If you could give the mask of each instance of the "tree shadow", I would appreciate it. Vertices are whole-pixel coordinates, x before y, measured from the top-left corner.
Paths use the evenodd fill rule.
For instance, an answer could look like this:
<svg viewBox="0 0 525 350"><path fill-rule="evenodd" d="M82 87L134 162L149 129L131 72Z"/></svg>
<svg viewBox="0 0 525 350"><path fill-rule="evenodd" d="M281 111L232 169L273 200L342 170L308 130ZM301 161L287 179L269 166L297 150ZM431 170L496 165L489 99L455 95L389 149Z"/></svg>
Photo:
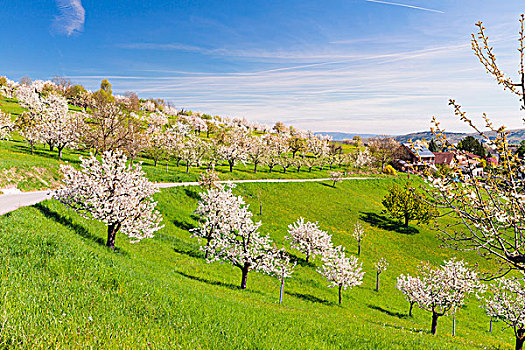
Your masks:
<svg viewBox="0 0 525 350"><path fill-rule="evenodd" d="M320 185L331 188L337 188L333 186L332 186L331 182L330 184L323 182L318 182Z"/></svg>
<svg viewBox="0 0 525 350"><path fill-rule="evenodd" d="M326 305L331 305L329 306L335 305L335 303L325 300L309 294L297 293L296 293L285 291L285 294L310 302L323 304Z"/></svg>
<svg viewBox="0 0 525 350"><path fill-rule="evenodd" d="M310 262L307 263L305 258L299 257L291 253L288 253L288 254L290 258L291 262L294 262L299 265L305 267L309 266L313 266L314 265Z"/></svg>
<svg viewBox="0 0 525 350"><path fill-rule="evenodd" d="M86 239L88 239L100 245L105 246L105 242L102 238L95 236L91 233L83 226L75 223L68 217L66 217L48 208L42 204L39 203L34 205L44 216L57 222L71 229L80 236Z"/></svg>
<svg viewBox="0 0 525 350"><path fill-rule="evenodd" d="M185 195L193 199L200 200L201 198L201 197L198 191L192 189L186 188L184 188Z"/></svg>
<svg viewBox="0 0 525 350"><path fill-rule="evenodd" d="M192 248L189 248L176 246L172 249L177 253L187 255L194 258L203 259L205 258L205 253L199 250L196 250Z"/></svg>
<svg viewBox="0 0 525 350"><path fill-rule="evenodd" d="M373 226L389 231L394 231L400 233L409 235L413 235L419 233L418 229L411 227L406 227L397 221L391 219L383 215L380 215L376 213L370 212L360 212L360 219L368 223Z"/></svg>
<svg viewBox="0 0 525 350"><path fill-rule="evenodd" d="M219 281L215 281L200 277L190 275L180 271L173 271L176 273L187 278L212 285L218 286L225 287L232 290L240 290L242 289L238 286L230 283L227 283Z"/></svg>
<svg viewBox="0 0 525 350"><path fill-rule="evenodd" d="M400 319L406 319L410 317L406 314L397 312L393 312L385 309L381 307L375 305L367 304L367 306L371 309L379 311L390 316L396 317Z"/></svg>
<svg viewBox="0 0 525 350"><path fill-rule="evenodd" d="M57 161L65 161L65 158L58 158L58 152L56 149L53 151L39 149L35 147L33 151L33 155L42 157L44 158L53 159ZM17 150L26 154L31 155L31 149L30 145L26 144L17 144L13 146ZM80 163L80 159L72 159L68 158L66 162L73 163ZM82 153L69 150L69 154L78 156L83 154Z"/></svg>
<svg viewBox="0 0 525 350"><path fill-rule="evenodd" d="M194 228L196 228L196 225L193 223L185 220L181 221L183 220L174 219L173 222L174 225L179 228L183 230L189 231Z"/></svg>

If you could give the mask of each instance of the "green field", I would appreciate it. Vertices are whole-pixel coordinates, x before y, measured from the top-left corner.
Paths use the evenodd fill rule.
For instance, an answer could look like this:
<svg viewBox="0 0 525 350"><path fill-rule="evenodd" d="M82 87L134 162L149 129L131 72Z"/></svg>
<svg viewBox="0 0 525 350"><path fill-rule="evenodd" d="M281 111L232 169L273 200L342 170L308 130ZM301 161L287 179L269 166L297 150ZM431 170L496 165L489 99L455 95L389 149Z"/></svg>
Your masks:
<svg viewBox="0 0 525 350"><path fill-rule="evenodd" d="M60 164L67 162L74 165L79 165L79 156L87 156L89 152L81 152L64 148L62 160L58 159L56 150L52 152L43 145L36 145L32 156L29 144L20 140L15 137L12 141L0 141L0 189L9 186L16 186L23 191L37 190L47 188L57 188L60 184ZM331 170L326 165L323 170L315 168L310 172L303 166L298 173L296 168L288 168L285 174L280 166L276 166L270 174L268 167L259 165L257 173L254 173L253 165L239 163L234 167L234 172L230 172L228 164L220 164L215 168L222 180L244 179L309 178L329 178ZM176 182L197 181L200 174L208 168L208 163L191 167L190 172L186 174L186 168L183 161L177 168L175 160L170 160L167 168L165 160L159 162L156 168L152 159L139 158L135 160L143 162L143 168L150 180L156 182ZM363 176L386 177L376 172L350 172L351 176Z"/></svg>
<svg viewBox="0 0 525 350"><path fill-rule="evenodd" d="M333 234L333 243L344 245L351 254L358 248L351 236L354 222L360 218L368 234L363 243L362 259L366 273L363 285L343 293L343 305L337 305L337 290L326 287L327 283L316 270L319 259L307 266L301 253L290 251L298 262L295 273L286 283L283 305L278 305L279 281L275 278L253 272L248 276L248 290L239 290L240 271L226 264L206 263L195 239L190 238L188 230L197 224L192 212L196 209L199 187L184 187L164 190L156 196L166 226L153 238L131 245L123 234L117 237L117 252L105 248L105 227L100 223L83 219L54 200L18 210L0 217L0 322L2 329L0 340L4 348L81 348L164 349L173 348L196 349L482 349L511 348L512 334L496 322L492 334L487 333L489 321L475 299L457 313L457 336L452 338L452 317L440 317L437 336L429 335L430 314L415 308L413 319L407 316L408 304L394 286L396 277L402 273L414 273L421 259L437 264L456 253L441 247L430 228L413 226L409 232L398 230L398 225L382 215L381 199L395 179L345 181L333 188L327 183L242 184L234 191L243 196L263 223L262 233L268 232L278 245L282 245L288 224L302 216L311 221L319 221L321 228ZM382 255L390 262L389 269L381 275L381 290L376 293L373 265ZM487 265L472 255L455 254L472 262L480 262L482 270ZM262 193L263 215L258 216L258 189Z"/></svg>

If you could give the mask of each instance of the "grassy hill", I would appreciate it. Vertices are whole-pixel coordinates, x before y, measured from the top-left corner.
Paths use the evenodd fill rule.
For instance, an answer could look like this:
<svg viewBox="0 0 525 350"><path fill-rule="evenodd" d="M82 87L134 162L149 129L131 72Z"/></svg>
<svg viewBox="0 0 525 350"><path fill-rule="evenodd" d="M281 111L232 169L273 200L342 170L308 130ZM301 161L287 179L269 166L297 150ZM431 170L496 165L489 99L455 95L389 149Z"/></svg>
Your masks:
<svg viewBox="0 0 525 350"><path fill-rule="evenodd" d="M261 189L264 215L255 217L263 221L262 232L268 232L278 245L282 245L288 224L302 216L311 221L319 221L321 227L331 233L335 244L343 244L351 254L356 252L356 244L351 235L354 222L360 218L368 234L364 241L361 258L366 272L363 285L343 293L343 305L337 305L337 290L326 287L327 283L315 269L320 265L318 259L308 265L299 252L291 251L298 263L295 273L286 283L283 305L278 305L279 281L275 278L253 272L248 276L248 290L239 290L240 271L226 264L206 263L195 239L190 238L188 230L197 224L192 212L196 207L199 189L195 187L165 189L157 195L165 226L154 238L131 245L123 235L117 237L117 253L104 248L105 227L100 223L83 219L56 201L47 201L32 207L24 208L0 217L0 342L5 348L99 348L144 349L190 348L196 349L432 349L511 348L512 335L496 324L492 334L488 333L488 320L474 299L457 313L457 337L451 337L451 317L439 319L438 336L430 336L430 314L416 308L413 319L407 316L408 304L394 286L396 277L402 273L414 273L421 259L437 264L454 255L452 251L440 248L434 232L425 227L413 227L409 232L399 230L397 224L382 216L380 200L394 180L372 180L346 181L334 188L325 183L243 184L234 190L258 209L257 194ZM390 262L389 269L381 275L381 290L376 293L373 265L382 255ZM460 255L472 262L479 261L483 269L487 265L474 256Z"/></svg>

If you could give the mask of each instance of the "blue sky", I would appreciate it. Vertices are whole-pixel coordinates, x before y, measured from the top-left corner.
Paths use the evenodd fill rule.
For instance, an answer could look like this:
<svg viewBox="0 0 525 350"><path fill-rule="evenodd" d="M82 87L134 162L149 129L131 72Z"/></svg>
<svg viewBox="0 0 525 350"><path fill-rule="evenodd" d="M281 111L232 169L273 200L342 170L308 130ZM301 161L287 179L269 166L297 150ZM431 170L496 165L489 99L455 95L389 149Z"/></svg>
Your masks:
<svg viewBox="0 0 525 350"><path fill-rule="evenodd" d="M91 89L97 89L102 78L110 78L115 92L135 91L142 97L158 97L171 101L178 107L214 114L242 117L270 124L279 120L306 129L318 131L336 131L397 134L429 129L431 116L437 115L445 128L452 131L469 130L453 116L446 102L454 97L476 121L484 111L495 120L512 128L523 128L518 100L500 89L484 71L470 49L470 34L475 30L474 23L481 20L485 23L503 68L513 76L517 70L517 47L518 17L525 9L523 1L420 0L272 1L179 1L27 0L0 0L0 74L16 80L27 74L35 79L48 79L55 75L67 76Z"/></svg>

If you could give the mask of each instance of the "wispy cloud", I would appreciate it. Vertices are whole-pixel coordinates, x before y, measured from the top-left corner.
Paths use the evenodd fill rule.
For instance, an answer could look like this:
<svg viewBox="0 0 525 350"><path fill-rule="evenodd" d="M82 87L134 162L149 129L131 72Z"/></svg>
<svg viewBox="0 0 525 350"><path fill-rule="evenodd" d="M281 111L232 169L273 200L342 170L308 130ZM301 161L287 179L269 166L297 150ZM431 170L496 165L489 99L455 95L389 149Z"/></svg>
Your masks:
<svg viewBox="0 0 525 350"><path fill-rule="evenodd" d="M382 4L397 6L420 10L437 13L446 13L444 12L439 10L428 8L410 5L406 4L391 2L376 0L366 0L364 1Z"/></svg>
<svg viewBox="0 0 525 350"><path fill-rule="evenodd" d="M382 54L363 52L359 59L329 60L312 64L289 65L290 60L284 60L272 69L256 70L246 69L234 72L189 72L154 69L137 72L143 74L110 76L104 74L75 76L69 78L85 82L88 87L97 87L101 78L109 78L113 83L114 91L134 90L142 96L153 96L174 102L177 106L199 111L227 116L245 116L250 119L270 124L279 120L302 128L323 131L339 131L398 134L418 130L428 130L432 115L440 116L445 128L456 131L467 130L453 115L447 104L448 98L456 98L467 106L478 106L468 109L474 119L483 112L505 121L506 126L514 128L520 127L520 118L511 98L491 82L482 69L472 65L472 55L467 44L452 44L447 46L440 46Z"/></svg>
<svg viewBox="0 0 525 350"><path fill-rule="evenodd" d="M81 0L55 0L59 11L59 15L55 16L53 25L56 31L60 33L65 35L70 36L76 32L82 32L84 27L85 17L85 10L82 5Z"/></svg>

